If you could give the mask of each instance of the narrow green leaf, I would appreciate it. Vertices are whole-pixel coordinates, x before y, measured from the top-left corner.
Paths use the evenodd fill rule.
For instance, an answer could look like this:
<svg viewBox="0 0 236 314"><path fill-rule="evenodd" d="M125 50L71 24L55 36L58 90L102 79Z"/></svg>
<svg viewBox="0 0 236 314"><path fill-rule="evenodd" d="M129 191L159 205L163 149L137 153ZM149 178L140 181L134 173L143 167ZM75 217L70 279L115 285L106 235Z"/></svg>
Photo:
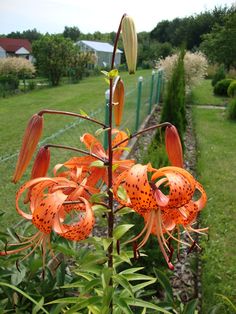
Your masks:
<svg viewBox="0 0 236 314"><path fill-rule="evenodd" d="M84 272L76 271L74 272L79 276L80 276L85 279L89 281L93 280L94 278L95 277L90 274Z"/></svg>
<svg viewBox="0 0 236 314"><path fill-rule="evenodd" d="M132 288L134 293L135 293L150 285L155 283L156 281L156 279L152 279L154 280L147 281L136 285Z"/></svg>
<svg viewBox="0 0 236 314"><path fill-rule="evenodd" d="M113 79L118 76L119 73L117 69L114 69L110 71L109 70L108 75L109 79Z"/></svg>
<svg viewBox="0 0 236 314"><path fill-rule="evenodd" d="M122 313L127 314L133 314L133 311L130 309L129 305L125 302L123 298L121 298L117 297L115 302L117 306L121 309Z"/></svg>
<svg viewBox="0 0 236 314"><path fill-rule="evenodd" d="M103 168L105 167L104 164L105 163L100 160L95 160L97 161L93 161L90 165L90 167L94 167Z"/></svg>
<svg viewBox="0 0 236 314"><path fill-rule="evenodd" d="M119 274L121 275L124 274L131 274L143 269L145 268L143 267L139 267L133 268L135 267L131 268L133 267L129 268L120 272Z"/></svg>
<svg viewBox="0 0 236 314"><path fill-rule="evenodd" d="M84 117L89 117L89 116L84 110L80 109L79 111L81 115L86 116Z"/></svg>
<svg viewBox="0 0 236 314"><path fill-rule="evenodd" d="M117 226L114 230L114 238L117 240L121 238L126 232L134 226L133 224L125 224Z"/></svg>
<svg viewBox="0 0 236 314"><path fill-rule="evenodd" d="M183 314L194 314L198 303L198 300L196 299L194 299L190 301L184 306L184 309Z"/></svg>
<svg viewBox="0 0 236 314"><path fill-rule="evenodd" d="M110 238L103 238L102 240L103 246L105 251L107 251L108 248L112 242L112 239Z"/></svg>
<svg viewBox="0 0 236 314"><path fill-rule="evenodd" d="M124 201L127 201L128 198L126 190L121 186L119 186L118 189L117 194L120 199Z"/></svg>
<svg viewBox="0 0 236 314"><path fill-rule="evenodd" d="M173 303L173 293L172 288L168 279L166 275L158 269L156 268L154 268L154 272L158 280L162 286L166 293L167 299L169 302Z"/></svg>
<svg viewBox="0 0 236 314"><path fill-rule="evenodd" d="M137 299L125 298L125 302L128 302L126 303L132 306L135 306L145 308L153 309L157 311L160 311L161 313L170 314L172 313L156 305L149 302Z"/></svg>
<svg viewBox="0 0 236 314"><path fill-rule="evenodd" d="M46 309L45 310L43 306L31 297L26 293L20 289L10 284L4 282L0 282L0 286L5 286L11 288L13 290L14 290L22 295L36 305L45 313L49 314L49 313Z"/></svg>
<svg viewBox="0 0 236 314"><path fill-rule="evenodd" d="M108 72L104 70L103 70L100 72L106 76L108 76Z"/></svg>
<svg viewBox="0 0 236 314"><path fill-rule="evenodd" d="M92 203L100 202L109 195L106 194L108 193L96 193L91 196L90 201ZM94 205L92 207L94 211L100 211L102 210L103 212L108 211L110 210L105 206L98 204Z"/></svg>
<svg viewBox="0 0 236 314"><path fill-rule="evenodd" d="M108 128L100 128L95 131L95 136L98 136L103 133L108 131L110 129Z"/></svg>
<svg viewBox="0 0 236 314"><path fill-rule="evenodd" d="M230 305L230 306L235 313L236 313L236 307L231 301L229 298L221 294L215 294L218 296L222 298L226 304Z"/></svg>
<svg viewBox="0 0 236 314"><path fill-rule="evenodd" d="M67 298L62 298L51 301L47 303L46 304L46 305L51 304L63 304L61 303L68 304L75 304L79 302L79 298L77 297L65 297Z"/></svg>
<svg viewBox="0 0 236 314"><path fill-rule="evenodd" d="M44 302L44 297L42 297L39 301L38 303L39 305L40 306L36 305L35 305L32 311L32 314L34 314L38 313L42 306L43 306Z"/></svg>
<svg viewBox="0 0 236 314"><path fill-rule="evenodd" d="M127 291L130 295L131 297L135 296L133 294L132 287L129 282L124 276L117 274L113 276L114 281L125 289L127 290Z"/></svg>
<svg viewBox="0 0 236 314"><path fill-rule="evenodd" d="M81 298L81 299L77 297L77 301L75 305L70 308L70 309L66 311L66 314L74 314L79 310L86 308L90 305L95 305L101 302L101 297L96 296L93 296L89 297L85 298L87 299ZM64 299L59 299L62 300ZM65 299L67 299L66 297ZM55 301L57 301L56 299ZM52 303L51 301L50 303Z"/></svg>
<svg viewBox="0 0 236 314"><path fill-rule="evenodd" d="M136 273L126 273L128 274L124 274L125 278L130 281L138 281L142 280L140 281L147 280L152 280L156 281L156 278L154 278L150 276L144 274Z"/></svg>

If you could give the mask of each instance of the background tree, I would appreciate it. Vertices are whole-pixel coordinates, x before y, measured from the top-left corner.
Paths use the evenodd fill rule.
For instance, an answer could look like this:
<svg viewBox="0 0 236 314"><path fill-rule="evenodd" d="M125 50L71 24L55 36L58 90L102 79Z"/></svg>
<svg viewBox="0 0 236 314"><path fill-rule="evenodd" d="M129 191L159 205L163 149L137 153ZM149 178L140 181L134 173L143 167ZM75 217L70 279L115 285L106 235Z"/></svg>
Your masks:
<svg viewBox="0 0 236 314"><path fill-rule="evenodd" d="M210 61L222 64L224 64L228 70L231 66L236 68L236 58L235 60L236 52L236 12L229 15L226 19L225 26L216 25L213 29L211 33L205 34L203 37L203 41L201 45L201 49L208 57Z"/></svg>
<svg viewBox="0 0 236 314"><path fill-rule="evenodd" d="M22 32L20 32L18 31L9 33L6 37L11 38L16 38L27 39L31 42L32 42L41 38L42 36L43 35L39 32L38 32L36 28L35 28L31 30L29 29Z"/></svg>
<svg viewBox="0 0 236 314"><path fill-rule="evenodd" d="M74 49L74 45L71 40L60 35L46 35L41 38L33 43L33 55L36 60L36 66L39 73L47 77L52 85L55 86L59 85L60 79L66 72L71 59L71 56Z"/></svg>
<svg viewBox="0 0 236 314"><path fill-rule="evenodd" d="M69 38L73 41L75 42L79 40L81 33L78 27L75 26L71 27L65 26L63 33L63 35L65 38Z"/></svg>

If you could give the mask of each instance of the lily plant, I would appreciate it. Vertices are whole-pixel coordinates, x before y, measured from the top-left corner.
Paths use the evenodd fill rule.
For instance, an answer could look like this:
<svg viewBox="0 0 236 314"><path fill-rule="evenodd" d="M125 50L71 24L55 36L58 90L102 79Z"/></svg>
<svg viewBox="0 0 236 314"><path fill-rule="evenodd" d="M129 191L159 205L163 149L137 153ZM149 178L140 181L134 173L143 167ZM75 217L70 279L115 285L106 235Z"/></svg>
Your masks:
<svg viewBox="0 0 236 314"><path fill-rule="evenodd" d="M28 237L19 237L19 242L7 244L0 254L2 256L25 252L22 260L34 253L37 248L41 247L43 259L43 267L45 267L48 249L54 257L51 241L52 233L69 241L80 242L90 237L96 222L95 209L100 205L107 220L106 233L108 240L104 242L106 272L101 272L104 276L103 288L99 290L94 284L93 292L87 287L87 296L85 291L80 293L73 305L76 310L87 308L89 313L132 313L131 306L145 307L168 313L168 311L156 305L137 299L134 295L137 290L137 286L130 285L125 272L121 274L116 271L119 260L120 251L125 249L129 242L133 242L133 256L137 257L151 235L155 236L160 249L169 268L173 270L174 266L172 262L173 248L170 244L170 240L177 241L179 250L181 242L190 247L197 245L190 233L204 233L207 229L195 229L194 225L199 213L205 206L207 199L205 191L201 185L184 167L182 148L177 129L169 122L158 124L131 134L117 128L121 125L125 100L124 83L118 71L114 66L114 62L119 38L121 34L128 68L130 75L136 71L137 49L137 36L133 19L125 13L121 19L114 45L110 71L105 73L109 86L109 117L108 124L103 123L84 114L45 109L32 116L26 129L13 178L14 183L19 181L27 168L36 150L43 131L45 115L64 115L77 117L98 125L100 132L104 132L107 137L108 148L106 150L95 135L87 133L81 135L80 140L84 145L84 149L63 145L48 144L40 148L36 156L31 173L31 178L21 186L16 195L16 209L20 216L31 222L36 230L35 234ZM166 167L158 169L153 168L151 164L142 165L131 159L124 159L123 155L131 138L143 135L147 132L157 128L165 129L165 143L170 165ZM134 212L143 217L144 224L137 236L122 242L122 236L130 229L130 225L119 226L116 220L116 216L125 209ZM51 151L59 147L77 154L63 163L55 165L53 169L53 176L48 175ZM115 290L118 286L129 291L128 298L120 289L120 298L115 297ZM189 242L182 241L180 235L183 230L188 236ZM67 304L67 310L70 302L64 298L55 302ZM139 287L154 283L150 277L147 282ZM128 273L133 274L139 270L131 268ZM82 307L80 298L87 300Z"/></svg>

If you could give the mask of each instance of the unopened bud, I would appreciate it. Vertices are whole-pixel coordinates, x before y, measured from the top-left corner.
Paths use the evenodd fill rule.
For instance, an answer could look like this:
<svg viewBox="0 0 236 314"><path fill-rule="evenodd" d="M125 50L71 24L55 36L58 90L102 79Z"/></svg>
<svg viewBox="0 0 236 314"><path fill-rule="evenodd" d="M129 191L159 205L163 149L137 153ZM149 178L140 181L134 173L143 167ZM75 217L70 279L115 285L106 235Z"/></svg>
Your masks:
<svg viewBox="0 0 236 314"><path fill-rule="evenodd" d="M113 98L114 112L115 122L116 126L120 126L122 118L124 105L124 84L122 80L118 78L117 82L115 82L113 93Z"/></svg>
<svg viewBox="0 0 236 314"><path fill-rule="evenodd" d="M126 58L127 66L128 66L129 74L134 74L136 69L137 57L137 35L134 22L132 18L131 17L127 15L123 18L121 27L122 33L123 44Z"/></svg>
<svg viewBox="0 0 236 314"><path fill-rule="evenodd" d="M165 130L165 142L167 154L170 162L172 166L180 167L183 168L183 154L181 141L177 130L175 126L173 125L169 126L167 126Z"/></svg>
<svg viewBox="0 0 236 314"><path fill-rule="evenodd" d="M15 171L12 181L15 183L20 180L26 169L31 160L32 157L35 151L43 130L43 118L41 115L35 114L30 119L23 138L21 149L19 154Z"/></svg>

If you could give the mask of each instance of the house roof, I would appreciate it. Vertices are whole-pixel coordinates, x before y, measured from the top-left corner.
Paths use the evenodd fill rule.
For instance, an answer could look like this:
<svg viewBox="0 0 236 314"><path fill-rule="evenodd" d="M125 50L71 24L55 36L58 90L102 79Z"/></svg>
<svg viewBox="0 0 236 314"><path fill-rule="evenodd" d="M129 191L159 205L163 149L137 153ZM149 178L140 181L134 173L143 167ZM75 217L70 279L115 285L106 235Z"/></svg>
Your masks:
<svg viewBox="0 0 236 314"><path fill-rule="evenodd" d="M32 50L31 44L29 40L27 39L22 39L4 38L0 38L0 46L5 50L8 52L15 52L21 48L23 47L24 48L29 52L33 51Z"/></svg>
<svg viewBox="0 0 236 314"><path fill-rule="evenodd" d="M82 40L77 43L83 42L82 43L88 46L96 51L107 52L111 52L111 53L113 52L113 48L115 48L110 44L105 42L91 41L86 40ZM121 50L117 49L118 54L119 53L124 53Z"/></svg>

